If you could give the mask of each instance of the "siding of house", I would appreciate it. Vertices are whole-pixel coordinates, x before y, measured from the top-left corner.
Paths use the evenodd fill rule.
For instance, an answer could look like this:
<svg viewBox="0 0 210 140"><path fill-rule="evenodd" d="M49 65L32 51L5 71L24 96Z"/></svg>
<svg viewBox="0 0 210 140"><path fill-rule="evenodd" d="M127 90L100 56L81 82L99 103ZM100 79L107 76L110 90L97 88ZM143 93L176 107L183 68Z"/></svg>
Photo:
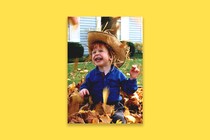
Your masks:
<svg viewBox="0 0 210 140"><path fill-rule="evenodd" d="M143 28L142 21L142 17L129 17L129 39L130 41L135 43L136 42L143 42L142 29Z"/></svg>
<svg viewBox="0 0 210 140"><path fill-rule="evenodd" d="M95 30L96 30L97 22L97 18L95 17L80 17L80 42L84 48L84 54L87 55L88 53L87 41L87 37L88 31Z"/></svg>

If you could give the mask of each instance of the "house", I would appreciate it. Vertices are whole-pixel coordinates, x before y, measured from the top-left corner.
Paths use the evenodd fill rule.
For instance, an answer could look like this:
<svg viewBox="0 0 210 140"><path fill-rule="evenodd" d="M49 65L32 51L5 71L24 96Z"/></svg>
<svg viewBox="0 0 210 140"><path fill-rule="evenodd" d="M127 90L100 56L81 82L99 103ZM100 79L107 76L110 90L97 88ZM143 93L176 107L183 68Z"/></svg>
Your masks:
<svg viewBox="0 0 210 140"><path fill-rule="evenodd" d="M84 48L84 54L86 55L88 54L87 39L87 35L88 31L101 31L101 17L78 17L79 23L79 24L76 29L74 26L70 25L68 25L68 42L80 42ZM143 43L143 18L141 17L122 17L117 21L119 25L120 23L120 27L117 33L117 36L119 40L124 41L130 41L134 43L138 42L139 43Z"/></svg>

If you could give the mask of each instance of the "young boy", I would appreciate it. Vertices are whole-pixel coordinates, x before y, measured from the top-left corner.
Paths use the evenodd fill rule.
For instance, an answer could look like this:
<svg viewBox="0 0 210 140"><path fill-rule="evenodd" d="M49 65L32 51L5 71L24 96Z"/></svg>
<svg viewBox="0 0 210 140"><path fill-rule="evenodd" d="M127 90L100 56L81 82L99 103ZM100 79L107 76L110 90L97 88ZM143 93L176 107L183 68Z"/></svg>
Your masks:
<svg viewBox="0 0 210 140"><path fill-rule="evenodd" d="M130 77L128 80L126 77L118 68L122 66L126 59L127 49L126 51L126 46L121 43L115 36L109 33L96 31L92 31L88 33L88 41L89 53L91 57L92 61L96 67L96 68L89 72L86 77L85 82L81 85L79 94L82 98L86 95L90 95L92 98L94 106L100 102L103 102L103 97L102 92L104 88L109 88L109 95L107 100L107 104L111 105L115 105L115 112L111 119L114 124L118 120L122 121L122 123L126 123L123 113L124 109L123 105L119 102L123 99L120 94L120 87L125 93L130 94L134 93L137 89L137 83L136 79L140 72L140 70L135 66L132 67L130 71Z"/></svg>

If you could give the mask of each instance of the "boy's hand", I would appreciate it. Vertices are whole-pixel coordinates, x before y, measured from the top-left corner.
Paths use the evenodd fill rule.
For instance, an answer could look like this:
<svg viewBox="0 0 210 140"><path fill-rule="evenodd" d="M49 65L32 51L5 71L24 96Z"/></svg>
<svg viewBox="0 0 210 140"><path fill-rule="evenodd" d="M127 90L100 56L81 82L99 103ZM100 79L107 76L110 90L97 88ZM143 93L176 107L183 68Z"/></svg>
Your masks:
<svg viewBox="0 0 210 140"><path fill-rule="evenodd" d="M137 67L137 65L132 65L132 67L130 71L130 79L132 80L137 78L140 73L140 71Z"/></svg>
<svg viewBox="0 0 210 140"><path fill-rule="evenodd" d="M89 95L89 91L88 90L84 88L85 89L82 89L79 93L80 96L83 97L86 95Z"/></svg>

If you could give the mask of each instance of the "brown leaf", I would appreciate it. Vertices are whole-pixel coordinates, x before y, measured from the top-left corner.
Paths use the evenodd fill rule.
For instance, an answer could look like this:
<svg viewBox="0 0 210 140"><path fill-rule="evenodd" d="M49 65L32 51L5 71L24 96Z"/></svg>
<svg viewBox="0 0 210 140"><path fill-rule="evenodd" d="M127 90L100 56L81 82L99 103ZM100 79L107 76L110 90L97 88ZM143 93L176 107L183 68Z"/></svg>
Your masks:
<svg viewBox="0 0 210 140"><path fill-rule="evenodd" d="M105 115L105 114L109 115L109 116L113 114L114 110L114 106L112 105L107 105L100 103L99 103L95 106L94 110L100 115Z"/></svg>
<svg viewBox="0 0 210 140"><path fill-rule="evenodd" d="M81 111L79 112L82 118L84 119L85 123L92 123L94 119L95 122L98 117L96 112L95 111L91 111L89 110L87 111Z"/></svg>
<svg viewBox="0 0 210 140"><path fill-rule="evenodd" d="M99 124L99 119L97 118L93 118L92 123L93 124Z"/></svg>
<svg viewBox="0 0 210 140"><path fill-rule="evenodd" d="M131 123L135 123L136 119L132 116L131 115L127 115L126 117L125 115L125 118L128 124L129 123L130 124Z"/></svg>
<svg viewBox="0 0 210 140"><path fill-rule="evenodd" d="M68 94L70 95L76 90L76 86L74 81L73 83L68 86Z"/></svg>
<svg viewBox="0 0 210 140"><path fill-rule="evenodd" d="M79 111L79 107L80 105L83 101L83 99L79 96L78 91L74 91L76 92L72 93L68 100L68 114L70 115Z"/></svg>
<svg viewBox="0 0 210 140"><path fill-rule="evenodd" d="M128 107L125 106L124 116L126 116L130 115L130 111L129 111Z"/></svg>
<svg viewBox="0 0 210 140"><path fill-rule="evenodd" d="M83 119L80 117L79 117L77 113L75 114L74 114L68 117L68 122L71 123L85 123Z"/></svg>
<svg viewBox="0 0 210 140"><path fill-rule="evenodd" d="M104 123L110 123L112 120L107 114L105 115L100 115L99 117L103 124Z"/></svg>
<svg viewBox="0 0 210 140"><path fill-rule="evenodd" d="M110 116L113 114L114 110L114 106L108 105L106 105L102 104L104 105L102 106L104 110L104 113L109 115Z"/></svg>
<svg viewBox="0 0 210 140"><path fill-rule="evenodd" d="M102 106L102 103L98 103L95 107L94 109L99 115L103 115L104 114L104 110Z"/></svg>
<svg viewBox="0 0 210 140"><path fill-rule="evenodd" d="M131 114L131 116L132 116L136 119L135 122L136 123L142 123L143 122L142 115L140 114Z"/></svg>
<svg viewBox="0 0 210 140"><path fill-rule="evenodd" d="M81 80L76 86L77 89L80 89L80 87L84 82L85 81L83 77Z"/></svg>
<svg viewBox="0 0 210 140"><path fill-rule="evenodd" d="M106 104L107 102L107 101L109 94L109 90L106 86L103 90L103 104Z"/></svg>
<svg viewBox="0 0 210 140"><path fill-rule="evenodd" d="M127 106L129 108L130 112L135 113L139 112L140 110L139 111L140 107L140 101L139 97L137 93L135 93L131 95L128 95L129 98L128 101L127 101L124 103L126 107Z"/></svg>
<svg viewBox="0 0 210 140"><path fill-rule="evenodd" d="M78 110L82 110L86 111L90 109L90 105L88 103L86 104L79 108L81 109Z"/></svg>
<svg viewBox="0 0 210 140"><path fill-rule="evenodd" d="M139 104L140 106L139 102L135 101L137 100L130 100L132 99L128 100L125 104L125 106L129 108L130 111L134 113L139 111Z"/></svg>
<svg viewBox="0 0 210 140"><path fill-rule="evenodd" d="M138 90L136 92L140 99L144 98L143 97L143 88L138 88Z"/></svg>

